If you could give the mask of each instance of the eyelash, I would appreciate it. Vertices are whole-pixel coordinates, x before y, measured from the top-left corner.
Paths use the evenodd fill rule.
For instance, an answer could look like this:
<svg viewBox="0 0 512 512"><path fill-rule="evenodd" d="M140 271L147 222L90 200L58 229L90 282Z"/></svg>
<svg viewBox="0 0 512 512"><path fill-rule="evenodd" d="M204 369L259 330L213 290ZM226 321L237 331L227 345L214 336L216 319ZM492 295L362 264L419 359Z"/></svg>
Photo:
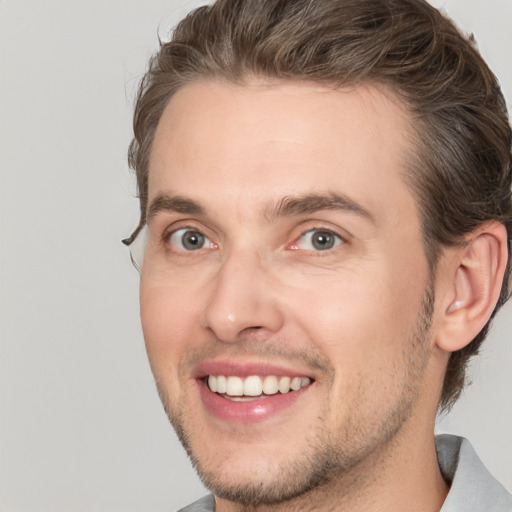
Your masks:
<svg viewBox="0 0 512 512"><path fill-rule="evenodd" d="M339 246L347 242L345 238L331 229L323 227L312 227L302 232L292 243L287 245L287 249L294 251L302 250L314 253L327 253ZM178 253L191 253L205 249L214 249L218 247L202 230L194 226L181 226L171 231L166 231L163 236L163 243L167 246L174 247L174 251ZM204 244L207 244L207 247L202 246L196 249L176 248L176 242L172 244L172 240L180 231L184 233L178 243L183 244L183 236L188 232L197 233L204 237ZM328 237L334 237L333 245L326 248L301 248L300 245L307 234L311 237L316 233L322 234ZM310 239L308 243L315 243Z"/></svg>
<svg viewBox="0 0 512 512"><path fill-rule="evenodd" d="M334 245L331 247L320 249L302 249L304 250L316 253L328 252L342 244L346 243L346 239L331 229L323 227L314 227L306 230L302 232L300 236L290 245L288 247L292 250L302 250L298 246L300 241L307 235L317 233L325 235L334 238Z"/></svg>
<svg viewBox="0 0 512 512"><path fill-rule="evenodd" d="M208 248L212 249L217 247L203 231L193 226L181 226L173 230L165 232L163 236L163 241L166 246L173 246L172 240L179 232L183 232L180 243L183 245L183 238L186 233L195 233L201 235L204 239L204 243L208 245L209 241L209 247L200 247L196 249L177 248L175 252L192 252L199 251L203 249Z"/></svg>

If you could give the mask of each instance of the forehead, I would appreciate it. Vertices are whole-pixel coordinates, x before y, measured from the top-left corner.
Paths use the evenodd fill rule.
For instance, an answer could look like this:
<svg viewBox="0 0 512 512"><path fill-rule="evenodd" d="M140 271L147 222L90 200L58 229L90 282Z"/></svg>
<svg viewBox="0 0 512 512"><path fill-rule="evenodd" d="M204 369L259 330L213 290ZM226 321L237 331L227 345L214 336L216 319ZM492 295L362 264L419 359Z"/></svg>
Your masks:
<svg viewBox="0 0 512 512"><path fill-rule="evenodd" d="M354 196L377 215L392 202L394 209L411 206L412 199L403 179L407 154L410 149L410 122L406 110L389 90L368 85L339 90L309 83L277 82L272 83L253 80L243 86L213 81L197 82L183 87L169 102L158 125L151 153L148 196L150 200L162 192L181 194L207 204L216 202L211 192L215 190L223 205L236 204L248 211L260 201L298 194L332 191Z"/></svg>

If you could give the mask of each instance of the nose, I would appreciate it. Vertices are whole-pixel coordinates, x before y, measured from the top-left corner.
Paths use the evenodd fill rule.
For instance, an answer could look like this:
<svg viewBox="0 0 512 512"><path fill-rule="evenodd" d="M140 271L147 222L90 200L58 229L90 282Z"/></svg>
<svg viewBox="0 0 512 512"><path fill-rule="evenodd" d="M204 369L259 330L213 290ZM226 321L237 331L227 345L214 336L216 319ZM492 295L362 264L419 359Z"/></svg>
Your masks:
<svg viewBox="0 0 512 512"><path fill-rule="evenodd" d="M213 332L218 340L227 343L238 342L257 331L259 336L267 337L279 330L283 323L283 315L277 300L277 284L268 271L262 268L258 255L253 252L247 251L243 253L232 254L224 261L212 284L212 292L205 313L205 323L207 328Z"/></svg>

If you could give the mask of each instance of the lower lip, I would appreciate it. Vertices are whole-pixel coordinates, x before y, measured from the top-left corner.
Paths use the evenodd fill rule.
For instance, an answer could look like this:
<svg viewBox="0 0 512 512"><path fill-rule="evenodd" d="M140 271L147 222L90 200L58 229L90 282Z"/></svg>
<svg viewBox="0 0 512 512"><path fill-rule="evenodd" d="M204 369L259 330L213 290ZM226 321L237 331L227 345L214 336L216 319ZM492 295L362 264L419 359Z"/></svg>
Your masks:
<svg viewBox="0 0 512 512"><path fill-rule="evenodd" d="M211 392L203 380L197 380L201 398L208 411L216 417L224 421L242 424L249 424L258 422L262 422L282 412L291 406L309 389L310 385L297 391L293 391L285 394L278 393L273 395L266 395L266 398L262 398L244 401L233 401L225 398L217 393Z"/></svg>

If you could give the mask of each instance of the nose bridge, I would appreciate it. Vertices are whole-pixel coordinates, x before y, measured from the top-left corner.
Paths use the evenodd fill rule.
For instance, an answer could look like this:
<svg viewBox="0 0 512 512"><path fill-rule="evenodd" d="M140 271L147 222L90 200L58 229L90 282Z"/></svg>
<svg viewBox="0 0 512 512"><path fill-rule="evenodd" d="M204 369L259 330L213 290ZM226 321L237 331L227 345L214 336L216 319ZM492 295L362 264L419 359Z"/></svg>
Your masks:
<svg viewBox="0 0 512 512"><path fill-rule="evenodd" d="M222 265L214 281L211 298L206 308L205 320L207 328L211 329L219 340L226 342L236 342L247 332L255 329L273 332L281 328L282 316L276 303L271 284L272 282L268 270L262 264L258 253L249 249L231 252Z"/></svg>

